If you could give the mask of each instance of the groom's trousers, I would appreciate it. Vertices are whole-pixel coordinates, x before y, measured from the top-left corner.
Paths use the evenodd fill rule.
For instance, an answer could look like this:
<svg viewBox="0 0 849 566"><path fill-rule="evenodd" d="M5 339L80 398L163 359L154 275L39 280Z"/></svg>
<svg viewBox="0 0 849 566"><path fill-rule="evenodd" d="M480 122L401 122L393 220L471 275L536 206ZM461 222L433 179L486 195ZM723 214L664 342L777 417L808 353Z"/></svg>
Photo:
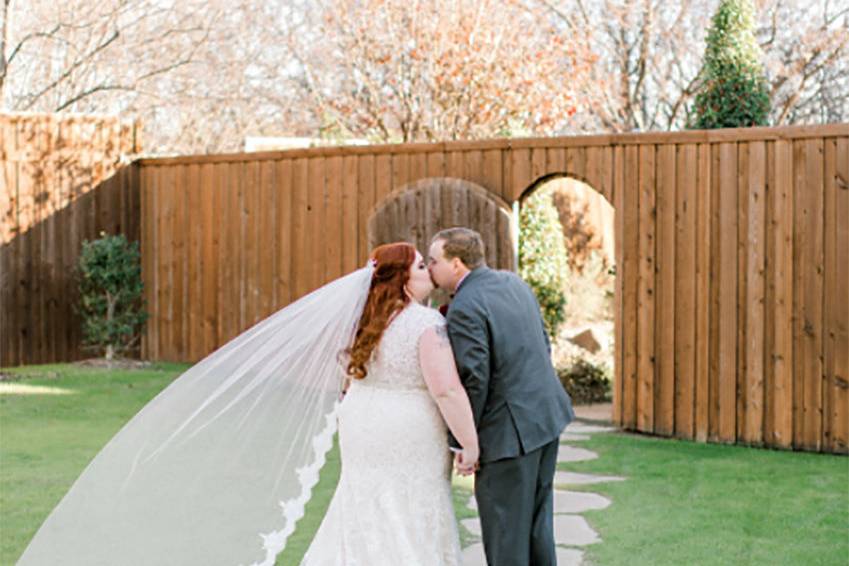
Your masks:
<svg viewBox="0 0 849 566"><path fill-rule="evenodd" d="M559 438L529 453L517 457L482 463L475 477L475 492L482 529L484 548L488 566L556 566L556 555L553 528L553 481L556 468Z"/></svg>

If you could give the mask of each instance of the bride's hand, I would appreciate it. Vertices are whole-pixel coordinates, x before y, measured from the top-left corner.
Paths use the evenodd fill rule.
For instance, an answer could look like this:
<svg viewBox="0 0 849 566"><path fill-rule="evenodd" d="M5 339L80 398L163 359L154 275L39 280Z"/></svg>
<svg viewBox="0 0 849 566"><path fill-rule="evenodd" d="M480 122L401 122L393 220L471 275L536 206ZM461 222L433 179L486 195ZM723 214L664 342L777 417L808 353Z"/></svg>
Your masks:
<svg viewBox="0 0 849 566"><path fill-rule="evenodd" d="M473 474L479 466L478 462L479 456L479 448L476 446L468 446L456 454L455 463L458 473L464 476Z"/></svg>

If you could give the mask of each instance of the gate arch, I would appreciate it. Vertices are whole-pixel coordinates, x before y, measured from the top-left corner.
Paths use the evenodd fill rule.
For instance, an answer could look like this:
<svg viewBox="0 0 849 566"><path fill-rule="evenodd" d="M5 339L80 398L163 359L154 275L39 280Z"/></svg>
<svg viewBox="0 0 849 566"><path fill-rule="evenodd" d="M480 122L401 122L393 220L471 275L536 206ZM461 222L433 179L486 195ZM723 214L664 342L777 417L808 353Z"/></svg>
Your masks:
<svg viewBox="0 0 849 566"><path fill-rule="evenodd" d="M484 240L487 265L499 269L516 270L517 252L516 248L517 236L511 208L500 198L480 185L463 179L448 177L429 177L407 184L389 194L375 206L369 216L368 225L368 239L369 249L382 244L397 241L407 241L414 244L425 255L432 237L442 229L459 226L469 227L479 232Z"/></svg>

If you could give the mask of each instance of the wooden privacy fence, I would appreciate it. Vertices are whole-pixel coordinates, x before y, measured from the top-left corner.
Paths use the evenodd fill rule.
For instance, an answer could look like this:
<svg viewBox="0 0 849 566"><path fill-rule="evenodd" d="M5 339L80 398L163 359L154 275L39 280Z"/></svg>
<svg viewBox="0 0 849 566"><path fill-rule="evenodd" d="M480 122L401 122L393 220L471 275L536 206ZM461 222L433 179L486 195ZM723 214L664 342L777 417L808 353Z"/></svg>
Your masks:
<svg viewBox="0 0 849 566"><path fill-rule="evenodd" d="M408 239L423 247L435 229L460 224L479 228L490 247L489 262L509 269L515 244L511 206L548 180L569 176L591 185L615 207L617 275L614 419L624 429L682 438L847 453L849 429L849 125L704 131L300 150L250 154L143 159L119 169L120 155L138 150L133 127L111 118L0 116L2 247L0 251L0 365L79 359L79 324L72 310L75 288L70 277L82 241L104 230L141 240L146 299L151 316L142 344L144 358L195 362L264 317L324 283L364 264L370 246L379 240Z"/></svg>
<svg viewBox="0 0 849 566"><path fill-rule="evenodd" d="M76 360L87 355L80 349L80 321L73 309L77 294L72 274L84 239L95 239L101 230L111 234L124 233L131 241L139 238L138 184L132 177L134 169L121 166L122 156L138 152L137 124L121 122L117 117L51 114L0 114L0 273L0 367L26 364Z"/></svg>
<svg viewBox="0 0 849 566"><path fill-rule="evenodd" d="M502 211L549 179L569 175L593 186L616 208L616 335L615 422L625 429L700 440L847 453L849 430L849 270L849 124L824 126L612 135L562 138L300 150L280 152L141 160L142 242L147 298L153 314L143 345L146 357L173 360L198 360L252 324L327 281L364 264L368 251L368 221L390 201L408 202L405 191L452 178L476 184L491 193L497 206L481 205L481 210ZM474 220L462 210L465 197L448 191L443 198L460 200L429 207L428 230ZM422 214L408 215L410 226L380 227L380 239L420 239ZM495 216L474 219L488 240L508 237Z"/></svg>

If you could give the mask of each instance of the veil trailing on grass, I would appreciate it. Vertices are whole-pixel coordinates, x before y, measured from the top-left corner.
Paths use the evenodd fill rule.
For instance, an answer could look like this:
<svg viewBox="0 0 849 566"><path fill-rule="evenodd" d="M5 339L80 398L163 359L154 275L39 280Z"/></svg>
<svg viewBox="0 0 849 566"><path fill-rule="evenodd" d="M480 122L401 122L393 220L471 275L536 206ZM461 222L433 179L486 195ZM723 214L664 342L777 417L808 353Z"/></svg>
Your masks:
<svg viewBox="0 0 849 566"><path fill-rule="evenodd" d="M374 267L370 264L330 283L286 307L242 333L178 377L135 415L97 454L42 525L19 560L18 565L113 566L272 565L304 512L336 430L336 412L345 370L338 354L351 344L370 286Z"/></svg>

